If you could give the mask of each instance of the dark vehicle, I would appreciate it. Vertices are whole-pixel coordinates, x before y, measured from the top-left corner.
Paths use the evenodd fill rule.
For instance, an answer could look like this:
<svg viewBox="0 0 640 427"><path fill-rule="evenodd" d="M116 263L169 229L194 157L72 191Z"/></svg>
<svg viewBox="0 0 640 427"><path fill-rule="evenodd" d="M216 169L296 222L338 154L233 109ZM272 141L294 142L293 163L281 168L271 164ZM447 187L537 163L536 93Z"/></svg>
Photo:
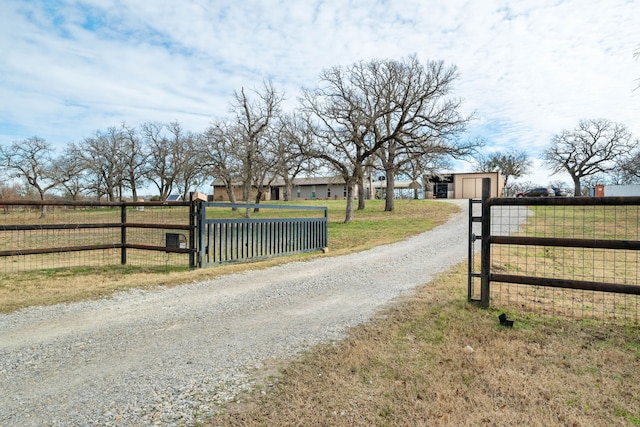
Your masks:
<svg viewBox="0 0 640 427"><path fill-rule="evenodd" d="M566 197L568 194L565 189L559 188L553 188L554 192L556 197Z"/></svg>
<svg viewBox="0 0 640 427"><path fill-rule="evenodd" d="M556 195L555 191L551 188L538 187L540 188L534 188L517 194L516 197L552 197Z"/></svg>

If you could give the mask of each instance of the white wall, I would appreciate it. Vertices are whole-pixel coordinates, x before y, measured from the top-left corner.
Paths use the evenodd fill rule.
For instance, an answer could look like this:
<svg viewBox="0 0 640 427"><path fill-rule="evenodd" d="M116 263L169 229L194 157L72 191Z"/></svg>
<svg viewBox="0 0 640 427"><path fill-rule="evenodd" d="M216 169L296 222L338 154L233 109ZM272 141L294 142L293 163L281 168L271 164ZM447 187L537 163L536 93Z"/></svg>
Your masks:
<svg viewBox="0 0 640 427"><path fill-rule="evenodd" d="M623 197L640 196L640 185L604 185L604 197Z"/></svg>

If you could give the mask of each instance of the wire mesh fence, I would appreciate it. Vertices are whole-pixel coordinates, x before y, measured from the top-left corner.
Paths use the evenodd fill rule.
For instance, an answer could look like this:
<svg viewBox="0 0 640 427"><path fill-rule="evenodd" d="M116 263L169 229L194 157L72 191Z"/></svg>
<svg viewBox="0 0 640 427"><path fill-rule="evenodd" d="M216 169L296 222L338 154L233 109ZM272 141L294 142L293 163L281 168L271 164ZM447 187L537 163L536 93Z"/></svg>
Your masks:
<svg viewBox="0 0 640 427"><path fill-rule="evenodd" d="M5 273L48 269L114 265L123 264L145 266L189 266L189 253L160 250L167 245L167 234L186 235L190 224L190 204L182 203L173 205L152 203L122 204L78 203L51 202L47 203L37 202L11 203L4 201L0 215L0 270ZM123 247L126 255L123 260ZM167 228L161 228L165 223Z"/></svg>
<svg viewBox="0 0 640 427"><path fill-rule="evenodd" d="M608 321L639 322L639 309L640 278L639 273L640 249L640 200L633 198L571 198L559 200L515 200L511 205L508 199L490 207L491 229L490 264L491 278L490 295L491 305L526 312L533 312L585 319L597 319ZM480 268L478 259L473 259L474 268ZM508 283L499 279L510 278Z"/></svg>

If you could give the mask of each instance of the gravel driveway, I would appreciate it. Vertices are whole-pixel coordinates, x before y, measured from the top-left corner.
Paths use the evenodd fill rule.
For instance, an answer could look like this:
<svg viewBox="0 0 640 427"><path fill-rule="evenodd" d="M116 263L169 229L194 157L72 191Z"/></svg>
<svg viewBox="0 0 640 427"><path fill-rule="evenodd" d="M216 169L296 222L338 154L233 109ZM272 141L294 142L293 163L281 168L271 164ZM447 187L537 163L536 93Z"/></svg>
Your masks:
<svg viewBox="0 0 640 427"><path fill-rule="evenodd" d="M367 321L381 307L400 295L431 280L434 275L465 259L467 252L467 200L456 200L462 210L444 225L399 243L345 256L319 258L305 262L297 262L254 272L240 273L169 289L120 293L108 299L47 307L36 307L0 317L0 426L186 426L217 410L217 405L231 399L240 391L250 388L256 372L270 359L290 357L316 344L342 338L347 328Z"/></svg>

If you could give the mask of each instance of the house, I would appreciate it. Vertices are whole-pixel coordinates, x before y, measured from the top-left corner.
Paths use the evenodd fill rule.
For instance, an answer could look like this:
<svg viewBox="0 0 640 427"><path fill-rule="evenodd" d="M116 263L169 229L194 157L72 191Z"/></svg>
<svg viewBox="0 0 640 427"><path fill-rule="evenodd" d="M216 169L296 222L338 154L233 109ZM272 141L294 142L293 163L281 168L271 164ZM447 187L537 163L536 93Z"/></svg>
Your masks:
<svg viewBox="0 0 640 427"><path fill-rule="evenodd" d="M501 195L504 187L504 180L498 172L489 173L458 173L424 176L420 182L409 180L398 180L394 182L395 192L395 198L413 198L417 194L419 199L446 198L464 199L469 198L480 198L482 191L482 178L491 178L491 197L497 197ZM347 189L344 179L338 176L329 177L313 177L295 178L292 182L289 200L313 200L346 199ZM370 176L365 181L365 194L367 198L385 198L386 184L384 180L375 180ZM284 180L277 178L263 194L261 200L266 201L284 200L285 188ZM229 201L226 188L221 180L216 179L212 184L214 201ZM234 193L237 201L243 201L241 184L234 186ZM255 199L256 192L253 188L251 202Z"/></svg>
<svg viewBox="0 0 640 427"><path fill-rule="evenodd" d="M330 177L314 177L296 178L292 181L290 199L306 200L323 199L346 199L347 195L347 187L343 178L336 176ZM284 180L278 179L271 185L271 200L284 200L285 186Z"/></svg>
<svg viewBox="0 0 640 427"><path fill-rule="evenodd" d="M290 200L339 199L346 199L346 188L345 181L340 177L332 176L334 177L314 177L296 178L292 181L289 198ZM268 201L284 200L285 190L285 184L283 179L279 178L273 182L263 194L261 200ZM222 180L216 179L212 183L214 201L229 201L227 190ZM240 183L233 186L234 194L237 201L243 201L243 190ZM256 192L255 187L251 193L251 201L255 200Z"/></svg>

